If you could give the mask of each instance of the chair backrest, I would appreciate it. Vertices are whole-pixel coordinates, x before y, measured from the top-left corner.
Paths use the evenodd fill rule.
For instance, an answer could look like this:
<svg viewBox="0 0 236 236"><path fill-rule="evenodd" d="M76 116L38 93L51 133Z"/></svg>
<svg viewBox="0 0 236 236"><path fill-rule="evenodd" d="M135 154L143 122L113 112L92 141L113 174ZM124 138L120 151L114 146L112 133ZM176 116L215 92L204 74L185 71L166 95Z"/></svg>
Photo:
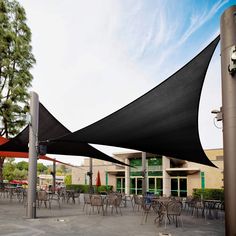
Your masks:
<svg viewBox="0 0 236 236"><path fill-rule="evenodd" d="M37 192L37 196L38 200L45 201L49 200L49 196L47 192L43 190L41 190Z"/></svg>
<svg viewBox="0 0 236 236"><path fill-rule="evenodd" d="M180 215L182 210L182 203L178 201L172 200L168 202L167 207L167 214L178 215Z"/></svg>
<svg viewBox="0 0 236 236"><path fill-rule="evenodd" d="M133 194L134 203L138 205L142 205L143 203L143 197L142 196L134 195Z"/></svg>
<svg viewBox="0 0 236 236"><path fill-rule="evenodd" d="M116 196L118 195L113 194L109 194L108 196L107 194L106 200L106 204L109 205L115 205L115 202L118 197Z"/></svg>
<svg viewBox="0 0 236 236"><path fill-rule="evenodd" d="M203 201L199 200L200 201L195 201L195 203L194 207L197 208L204 208L206 205Z"/></svg>
<svg viewBox="0 0 236 236"><path fill-rule="evenodd" d="M121 207L120 206L122 202L122 195L118 195L116 201L115 200L115 204L117 207Z"/></svg>
<svg viewBox="0 0 236 236"><path fill-rule="evenodd" d="M102 196L100 195L92 195L91 198L91 204L90 202L91 206L102 206L103 204Z"/></svg>
<svg viewBox="0 0 236 236"><path fill-rule="evenodd" d="M85 193L84 196L84 203L86 204L90 204L91 202L91 194Z"/></svg>

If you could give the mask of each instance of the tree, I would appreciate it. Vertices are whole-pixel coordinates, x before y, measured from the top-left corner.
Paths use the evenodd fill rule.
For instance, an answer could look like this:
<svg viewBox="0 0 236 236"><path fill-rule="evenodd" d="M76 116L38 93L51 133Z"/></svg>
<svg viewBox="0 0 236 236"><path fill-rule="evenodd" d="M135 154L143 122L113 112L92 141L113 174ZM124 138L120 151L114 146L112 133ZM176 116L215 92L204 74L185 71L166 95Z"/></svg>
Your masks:
<svg viewBox="0 0 236 236"><path fill-rule="evenodd" d="M16 165L16 168L20 170L24 170L28 171L28 162L24 161L20 161L22 162L18 162Z"/></svg>
<svg viewBox="0 0 236 236"><path fill-rule="evenodd" d="M42 163L37 163L37 171L40 173L44 173L47 169L48 171L48 167L46 166Z"/></svg>
<svg viewBox="0 0 236 236"><path fill-rule="evenodd" d="M24 170L21 170L17 168L13 171L13 178L16 180L23 180L27 179L28 174L27 170L23 169Z"/></svg>
<svg viewBox="0 0 236 236"><path fill-rule="evenodd" d="M64 181L65 185L71 185L72 183L72 176L70 175L66 175Z"/></svg>
<svg viewBox="0 0 236 236"><path fill-rule="evenodd" d="M8 160L4 165L3 171L3 175L5 179L10 181L14 179L15 178L14 173L14 172L16 168L16 164L14 163L14 159L8 159Z"/></svg>
<svg viewBox="0 0 236 236"><path fill-rule="evenodd" d="M8 138L17 134L26 123L26 115L28 111L28 105L29 95L28 88L30 87L33 78L30 72L30 70L35 62L35 59L32 53L31 40L31 32L26 23L26 14L24 9L16 0L0 0L0 135ZM0 182L3 182L2 169L5 158L0 157Z"/></svg>

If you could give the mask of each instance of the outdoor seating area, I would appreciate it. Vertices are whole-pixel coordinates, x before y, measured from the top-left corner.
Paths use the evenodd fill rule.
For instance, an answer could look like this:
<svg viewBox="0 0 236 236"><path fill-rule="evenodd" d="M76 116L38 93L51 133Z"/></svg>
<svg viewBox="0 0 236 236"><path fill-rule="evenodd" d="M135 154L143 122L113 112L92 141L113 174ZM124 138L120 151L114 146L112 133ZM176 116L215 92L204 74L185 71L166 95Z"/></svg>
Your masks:
<svg viewBox="0 0 236 236"><path fill-rule="evenodd" d="M32 229L39 229L41 224L46 225L47 231L50 227L54 229L51 235L59 235L73 229L73 232L80 231L80 227L86 229L83 235L96 235L100 233L103 235L158 235L158 233L169 233L173 235L201 235L198 230L213 232L208 235L224 235L224 217L213 218L197 216L177 198L158 197L154 195L150 199L150 196L139 196L133 195L129 196L133 200L127 202L126 207L122 202L124 195L117 193L111 193L106 195L102 194L80 194L80 200L81 204L77 204L72 201L64 201L63 197L59 197L60 208L57 201L51 201L51 194L40 191L38 194L37 219L33 221L26 220L26 210L24 204L17 199L17 195L13 194L11 199L6 193L0 195L0 211L2 211L0 225L9 217L11 223L11 227L19 227L18 222L22 225L30 224ZM141 206L135 206L134 199L138 197L143 200ZM56 225L59 226L64 228L59 232L55 229ZM17 226L12 226L14 221L14 216L18 219L15 225ZM6 212L6 219L2 219L4 214L5 209L9 209ZM217 210L219 216L223 214L222 210ZM115 231L111 234L109 234L108 228ZM89 226L93 225L93 232L90 231ZM182 200L185 201L184 197Z"/></svg>

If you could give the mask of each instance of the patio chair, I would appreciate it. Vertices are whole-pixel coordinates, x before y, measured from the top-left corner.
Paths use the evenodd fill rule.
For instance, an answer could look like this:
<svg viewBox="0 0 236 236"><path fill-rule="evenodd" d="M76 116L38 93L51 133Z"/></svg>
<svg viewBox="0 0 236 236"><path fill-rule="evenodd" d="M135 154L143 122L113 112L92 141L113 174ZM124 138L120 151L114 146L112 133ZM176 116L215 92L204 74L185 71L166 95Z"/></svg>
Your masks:
<svg viewBox="0 0 236 236"><path fill-rule="evenodd" d="M61 208L60 202L60 198L59 194L55 192L56 193L51 193L49 194L50 208L53 201L55 201L58 205L59 208Z"/></svg>
<svg viewBox="0 0 236 236"><path fill-rule="evenodd" d="M74 192L73 197L73 199L72 199L75 204L75 200L77 197L78 201L78 204L80 204L80 194L81 190L79 188L78 190Z"/></svg>
<svg viewBox="0 0 236 236"><path fill-rule="evenodd" d="M183 228L183 222L181 214L182 210L182 203L178 201L174 200L170 200L172 201L169 201L166 208L165 223L165 229L166 227L167 218L171 224L171 220L175 221L176 227L178 227L178 220L180 217L182 225Z"/></svg>
<svg viewBox="0 0 236 236"><path fill-rule="evenodd" d="M149 213L151 210L152 203L150 202L146 202L144 198L143 197L142 205L141 205L143 217L142 216L141 224L143 224L144 222L144 218L145 220L145 224L147 222L147 218Z"/></svg>
<svg viewBox="0 0 236 236"><path fill-rule="evenodd" d="M84 199L83 212L86 207L86 215L87 213L87 208L89 204L90 206L91 202L91 194L85 193L84 195Z"/></svg>
<svg viewBox="0 0 236 236"><path fill-rule="evenodd" d="M100 209L102 209L103 216L104 214L104 205L103 200L101 195L92 195L91 197L90 208L89 215L91 214L91 210L93 210L94 213L94 208L97 208L97 212L98 214L100 213Z"/></svg>
<svg viewBox="0 0 236 236"><path fill-rule="evenodd" d="M193 217L196 211L197 215L198 218L198 211L200 211L202 216L203 217L204 217L204 215L206 220L206 215L207 215L205 211L206 209L205 210L205 205L203 201L199 200L195 200L193 206L193 211L192 213Z"/></svg>
<svg viewBox="0 0 236 236"><path fill-rule="evenodd" d="M57 191L57 192L59 196L60 200L62 200L62 202L66 202L65 201L67 197L66 188L62 188Z"/></svg>
<svg viewBox="0 0 236 236"><path fill-rule="evenodd" d="M51 205L50 198L49 194L44 190L41 190L37 192L37 194L38 208L42 207L41 206L43 202L46 208L47 208L47 202L49 206L49 209L51 209Z"/></svg>
<svg viewBox="0 0 236 236"><path fill-rule="evenodd" d="M192 213L190 214L193 214L194 206L196 199L192 196L187 196L185 201L184 208L188 211Z"/></svg>
<svg viewBox="0 0 236 236"><path fill-rule="evenodd" d="M138 210L138 212L140 207L141 209L143 202L143 196L135 195L133 195L134 204L133 209L134 211L136 206Z"/></svg>
<svg viewBox="0 0 236 236"><path fill-rule="evenodd" d="M105 201L106 205L105 210L105 214L107 214L109 208L110 210L111 208L111 214L112 214L114 209L115 209L117 214L118 214L118 207L121 215L122 215L121 208L122 201L122 197L123 196L114 194L110 194L106 197Z"/></svg>
<svg viewBox="0 0 236 236"><path fill-rule="evenodd" d="M205 214L205 219L207 216L211 219L215 218L216 219L218 218L218 214L222 205L220 204L223 203L219 200L204 200Z"/></svg>
<svg viewBox="0 0 236 236"><path fill-rule="evenodd" d="M156 214L156 218L154 219L154 223L157 223L157 221L159 225L161 224L163 220L167 213L166 209L167 209L166 205L161 202L157 201L153 201L152 203L152 207L155 214Z"/></svg>
<svg viewBox="0 0 236 236"><path fill-rule="evenodd" d="M225 214L224 210L225 211L224 205L224 201L219 202L221 203L216 204L216 209L218 210L217 217L221 218L219 219L224 219L225 218L224 214Z"/></svg>

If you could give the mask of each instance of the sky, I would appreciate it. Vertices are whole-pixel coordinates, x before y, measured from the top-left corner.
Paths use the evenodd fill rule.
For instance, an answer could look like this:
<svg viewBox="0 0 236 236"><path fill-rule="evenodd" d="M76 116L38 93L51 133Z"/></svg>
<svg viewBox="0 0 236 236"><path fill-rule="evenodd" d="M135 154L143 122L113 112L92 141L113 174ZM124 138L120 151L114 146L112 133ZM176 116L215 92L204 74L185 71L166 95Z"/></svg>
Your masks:
<svg viewBox="0 0 236 236"><path fill-rule="evenodd" d="M31 90L38 93L40 101L59 121L72 131L80 129L108 115L142 95L163 81L182 67L212 41L220 33L220 17L227 8L235 4L235 0L222 1L212 0L145 0L105 0L99 1L93 0L43 0L39 1L25 0L18 0L26 11L27 23L32 33L32 43L33 53L37 62L31 72L34 77ZM221 123L214 124L214 116L210 111L221 108L220 48L219 44L209 67L203 88L199 113L199 131L203 149L222 147L222 134ZM47 155L75 165L80 165L84 158L73 156ZM94 145L98 149L112 156L113 153L127 151L119 148Z"/></svg>

